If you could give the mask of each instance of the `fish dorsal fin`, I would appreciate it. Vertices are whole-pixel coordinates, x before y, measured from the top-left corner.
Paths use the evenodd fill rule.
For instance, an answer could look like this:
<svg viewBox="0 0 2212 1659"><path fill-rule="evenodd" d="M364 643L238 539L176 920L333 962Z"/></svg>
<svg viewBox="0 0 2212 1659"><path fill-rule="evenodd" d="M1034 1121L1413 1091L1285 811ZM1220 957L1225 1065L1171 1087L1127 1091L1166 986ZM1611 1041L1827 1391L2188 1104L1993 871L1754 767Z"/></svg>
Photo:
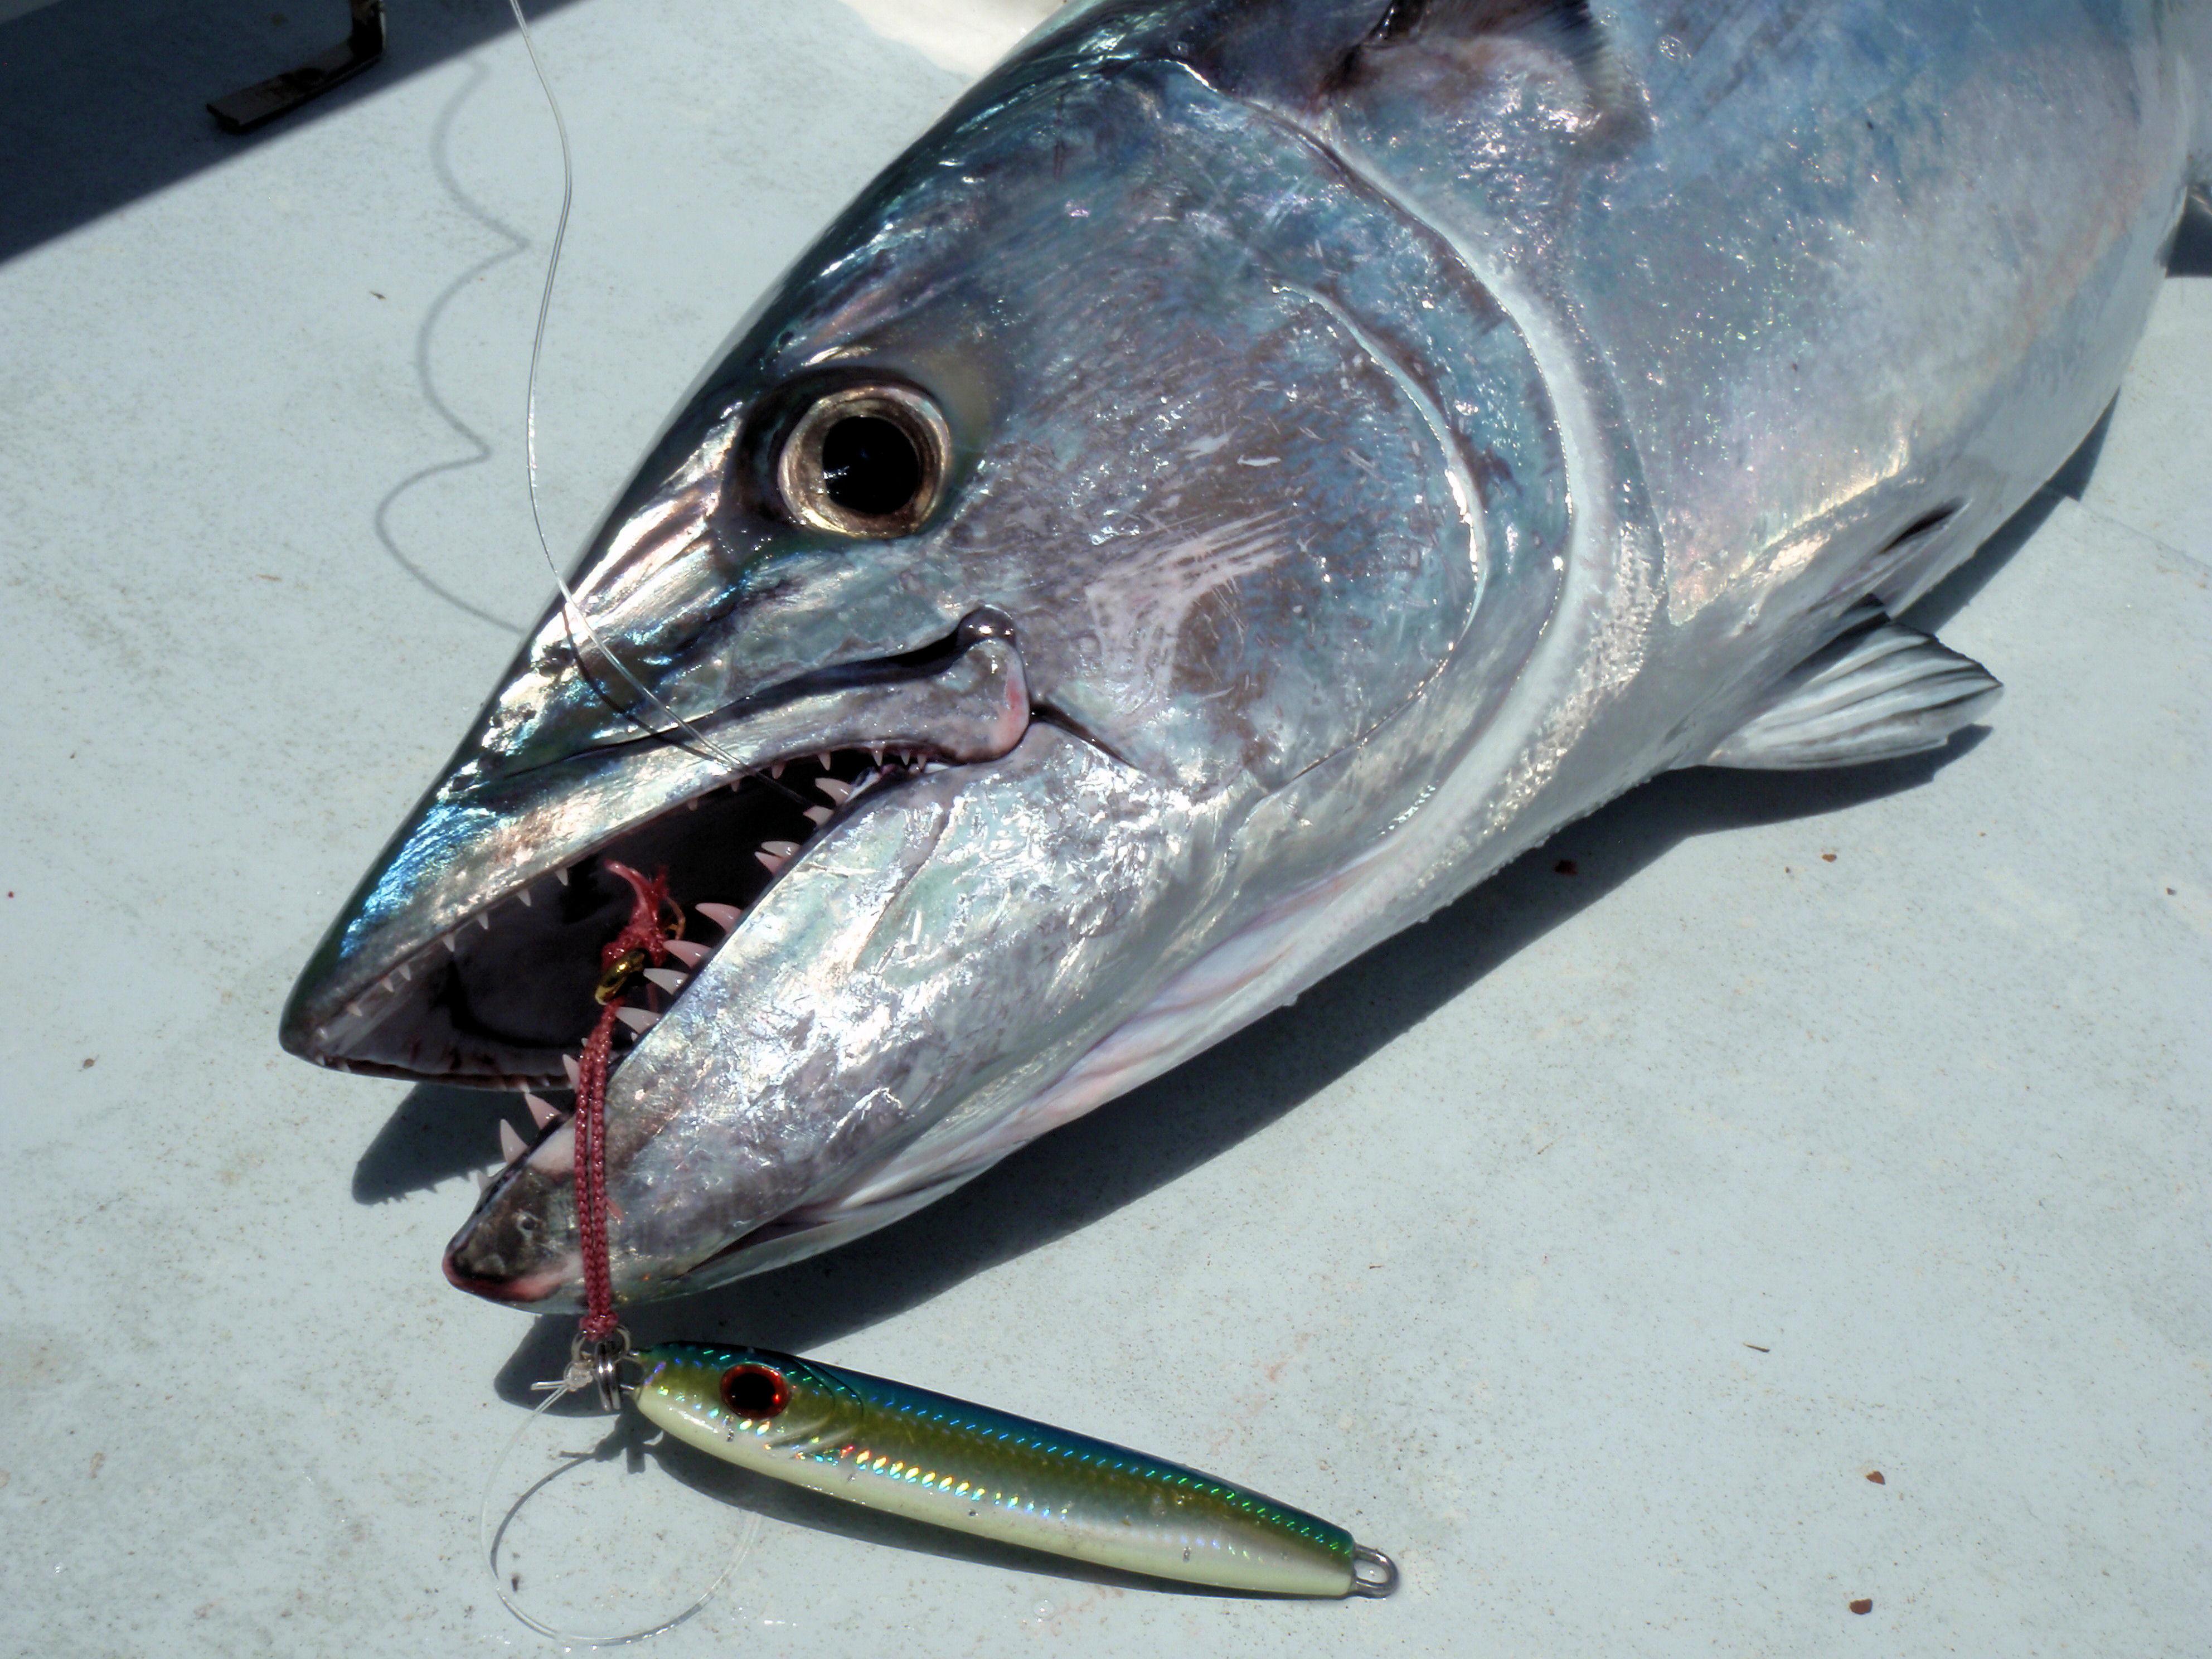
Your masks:
<svg viewBox="0 0 2212 1659"><path fill-rule="evenodd" d="M2002 685L1980 665L1922 633L1895 624L1876 611L1804 663L1783 683L1760 711L1715 749L1704 763L1739 769L1806 770L1881 761L1936 749L1993 706L2002 694Z"/></svg>

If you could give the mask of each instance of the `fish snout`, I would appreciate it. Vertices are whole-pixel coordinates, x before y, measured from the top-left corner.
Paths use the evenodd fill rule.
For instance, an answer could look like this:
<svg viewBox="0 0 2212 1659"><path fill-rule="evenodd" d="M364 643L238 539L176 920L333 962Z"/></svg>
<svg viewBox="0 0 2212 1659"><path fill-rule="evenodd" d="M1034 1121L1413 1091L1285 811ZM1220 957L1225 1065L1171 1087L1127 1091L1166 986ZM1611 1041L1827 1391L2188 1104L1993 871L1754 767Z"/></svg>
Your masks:
<svg viewBox="0 0 2212 1659"><path fill-rule="evenodd" d="M581 1281L581 1261L570 1182L549 1176L526 1161L488 1189L484 1200L448 1244L441 1263L447 1278L454 1286L489 1300L531 1307L533 1311L555 1312L575 1304Z"/></svg>

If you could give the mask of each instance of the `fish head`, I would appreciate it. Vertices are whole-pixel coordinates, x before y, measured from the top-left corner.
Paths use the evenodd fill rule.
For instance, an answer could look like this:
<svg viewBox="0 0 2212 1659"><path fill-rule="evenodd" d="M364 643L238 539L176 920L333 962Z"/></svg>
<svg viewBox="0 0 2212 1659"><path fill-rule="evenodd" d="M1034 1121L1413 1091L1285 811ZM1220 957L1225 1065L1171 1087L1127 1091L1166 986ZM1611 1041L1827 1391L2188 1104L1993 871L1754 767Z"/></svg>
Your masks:
<svg viewBox="0 0 2212 1659"><path fill-rule="evenodd" d="M677 416L438 781L365 879L300 981L283 1028L295 1053L360 1072L508 1087L556 1087L598 1016L603 951L634 901L617 867L666 874L680 969L635 986L605 1107L614 1279L629 1297L693 1290L837 1243L926 1202L1043 1127L1022 1113L1194 961L1295 888L1356 857L1420 794L1424 764L1354 765L1377 746L1425 753L1406 717L1469 639L1482 598L1544 551L1517 495L1549 464L1510 327L1468 273L1280 119L1220 92L1170 52L1133 46L1109 9L984 82L840 219L770 297ZM447 1258L457 1285L549 1311L574 1307L580 1281L571 1128L557 1125L494 1181Z"/></svg>
<svg viewBox="0 0 2212 1659"><path fill-rule="evenodd" d="M745 1347L671 1342L649 1348L637 1356L643 1372L633 1400L647 1419L665 1431L740 1466L788 1455L792 1446L845 1442L860 1425L864 1406L850 1387L831 1372L792 1356Z"/></svg>

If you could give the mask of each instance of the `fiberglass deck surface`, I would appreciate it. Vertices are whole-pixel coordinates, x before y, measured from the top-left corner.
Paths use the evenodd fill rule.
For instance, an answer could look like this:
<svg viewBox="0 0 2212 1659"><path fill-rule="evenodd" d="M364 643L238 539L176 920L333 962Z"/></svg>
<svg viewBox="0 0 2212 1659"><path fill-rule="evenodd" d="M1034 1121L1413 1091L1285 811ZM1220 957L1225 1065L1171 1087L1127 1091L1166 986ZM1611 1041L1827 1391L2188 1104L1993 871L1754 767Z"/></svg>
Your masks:
<svg viewBox="0 0 2212 1659"><path fill-rule="evenodd" d="M1933 760L1810 779L1681 773L1637 792L1257 1027L890 1231L804 1267L641 1318L641 1330L792 1346L1189 1461L1325 1514L1398 1556L1407 1582L1389 1602L1280 1604L1139 1589L780 1498L723 1594L650 1651L675 1655L2184 1655L2212 1632L2212 925L2206 654L2212 620L2212 240L2199 223L2098 451L1923 613L2009 686L1985 733ZM495 1601L475 1550L479 1487L561 1337L448 1289L436 1267L513 1101L318 1073L277 1051L277 1007L333 909L445 757L550 589L520 495L521 377L558 176L544 113L495 3L394 5L391 60L316 111L248 144L213 136L198 102L303 57L341 26L232 3L63 0L0 24L0 633L6 655L0 1364L0 1650L41 1655L471 1655L547 1649ZM565 556L743 309L826 216L957 93L965 46L935 64L841 4L577 0L544 25L578 143L578 216L550 341L543 413L549 523ZM575 1540L531 1542L524 1586L601 1629L645 1618L729 1539L728 1486L647 1456L597 1462Z"/></svg>

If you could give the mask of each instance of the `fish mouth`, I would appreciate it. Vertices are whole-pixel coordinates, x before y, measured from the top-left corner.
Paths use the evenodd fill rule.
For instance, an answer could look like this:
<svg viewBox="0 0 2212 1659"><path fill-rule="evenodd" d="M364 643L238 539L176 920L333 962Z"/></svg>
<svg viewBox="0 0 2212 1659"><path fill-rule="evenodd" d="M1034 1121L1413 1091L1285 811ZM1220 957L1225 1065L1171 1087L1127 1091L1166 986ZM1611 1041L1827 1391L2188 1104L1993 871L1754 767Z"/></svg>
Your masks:
<svg viewBox="0 0 2212 1659"><path fill-rule="evenodd" d="M560 1055L576 1055L597 1019L601 949L629 921L633 892L614 866L666 876L671 899L663 914L676 963L641 976L626 999L618 1047L627 1048L757 903L778 873L839 811L863 811L874 793L940 763L928 750L871 746L782 757L642 820L617 828L553 870L489 895L459 921L395 962L345 1007L341 1020L308 1034L297 1052L324 1066L374 1075L516 1088L566 1086Z"/></svg>
<svg viewBox="0 0 2212 1659"><path fill-rule="evenodd" d="M1004 617L983 610L934 648L845 666L692 724L708 744L659 735L600 746L520 774L489 776L464 760L404 826L306 969L284 1013L280 1038L287 1050L331 1070L511 1091L569 1087L574 1058L600 1014L601 950L629 921L635 894L617 867L666 877L672 963L634 978L622 999L617 1057L641 1039L814 836L930 770L999 758L1018 744L1030 717L1020 656Z"/></svg>

